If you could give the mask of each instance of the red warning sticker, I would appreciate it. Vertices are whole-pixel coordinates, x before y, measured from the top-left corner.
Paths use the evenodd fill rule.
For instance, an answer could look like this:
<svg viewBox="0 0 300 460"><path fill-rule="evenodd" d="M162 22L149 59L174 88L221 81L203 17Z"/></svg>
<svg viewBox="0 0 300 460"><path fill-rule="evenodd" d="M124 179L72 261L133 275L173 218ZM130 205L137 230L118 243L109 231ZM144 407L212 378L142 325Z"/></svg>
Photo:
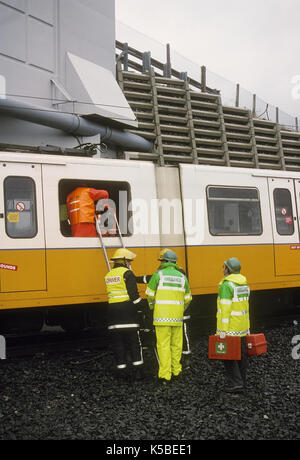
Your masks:
<svg viewBox="0 0 300 460"><path fill-rule="evenodd" d="M18 210L20 212L24 212L25 210L25 203L20 201L16 203L16 210Z"/></svg>
<svg viewBox="0 0 300 460"><path fill-rule="evenodd" d="M19 268L15 265L8 264L2 263L0 263L0 269L15 271L17 271L17 268Z"/></svg>

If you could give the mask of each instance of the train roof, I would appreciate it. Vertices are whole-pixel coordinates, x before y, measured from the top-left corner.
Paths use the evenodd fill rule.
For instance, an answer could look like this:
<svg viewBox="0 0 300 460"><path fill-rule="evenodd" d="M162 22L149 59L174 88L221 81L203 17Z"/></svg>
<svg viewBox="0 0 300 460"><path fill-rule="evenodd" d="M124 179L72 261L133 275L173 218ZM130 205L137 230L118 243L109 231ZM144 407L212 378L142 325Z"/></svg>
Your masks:
<svg viewBox="0 0 300 460"><path fill-rule="evenodd" d="M241 168L235 167L229 168L226 166L200 165L187 164L179 163L174 165L156 166L153 162L137 160L116 159L106 158L96 158L58 155L36 154L32 154L25 152L6 152L0 151L0 161L3 162L29 163L42 164L58 165L60 166L73 164L76 165L80 164L100 166L109 166L138 167L136 168L154 166L162 168L181 168L187 170L191 170L195 169L218 174L243 174L250 175L254 177L267 177L290 178L300 178L300 173L293 171L270 170L266 169Z"/></svg>

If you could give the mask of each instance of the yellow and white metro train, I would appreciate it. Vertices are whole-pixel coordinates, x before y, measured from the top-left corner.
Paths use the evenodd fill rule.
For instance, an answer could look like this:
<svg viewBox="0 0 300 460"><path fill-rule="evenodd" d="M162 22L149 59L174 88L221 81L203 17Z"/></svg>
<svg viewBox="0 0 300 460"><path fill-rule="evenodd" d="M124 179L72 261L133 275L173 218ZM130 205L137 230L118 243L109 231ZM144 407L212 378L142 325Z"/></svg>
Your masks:
<svg viewBox="0 0 300 460"><path fill-rule="evenodd" d="M221 278L223 261L232 256L238 257L252 291L294 292L300 284L300 173L277 171L181 164L177 167L158 167L150 162L2 152L0 158L0 331L6 326L24 329L28 323L31 328L41 326L45 318L51 324L60 324L66 327L82 327L97 315L106 301L104 278L107 269L99 238L72 237L65 210L67 195L78 186L84 184L97 189L106 189L115 204L125 246L137 254L132 267L136 275L151 274L157 269L159 251L165 247L175 250L178 255L178 264L187 271L193 296L215 295ZM108 236L104 239L109 257L120 244L119 237ZM200 299L193 308L201 310L203 303Z"/></svg>

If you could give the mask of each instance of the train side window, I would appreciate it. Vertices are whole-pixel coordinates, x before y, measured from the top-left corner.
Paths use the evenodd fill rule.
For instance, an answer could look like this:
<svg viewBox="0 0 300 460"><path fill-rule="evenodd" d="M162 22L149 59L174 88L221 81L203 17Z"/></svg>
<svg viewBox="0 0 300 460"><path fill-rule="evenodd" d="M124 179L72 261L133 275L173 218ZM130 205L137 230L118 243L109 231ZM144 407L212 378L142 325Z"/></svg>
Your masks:
<svg viewBox="0 0 300 460"><path fill-rule="evenodd" d="M131 234L128 224L133 213L128 209L128 205L131 201L131 194L130 183L123 181L99 181L87 179L62 179L59 183L59 206L60 228L62 234L67 237L72 237L72 233L76 236L94 236L93 231L89 235L89 230L83 229L83 234L76 234L72 231L70 217L68 214L67 203L68 196L78 187L84 187L99 190L106 190L109 195L109 205L114 211L117 217L122 236L130 236ZM103 230L102 236L118 237L118 231L114 228L113 223L114 219L104 219L108 214L104 212L102 222L105 228L111 225L110 230L108 231ZM94 203L96 208L97 201L95 201ZM93 215L92 220L93 222L94 216Z"/></svg>
<svg viewBox="0 0 300 460"><path fill-rule="evenodd" d="M213 235L258 235L262 234L262 223L260 205L259 194L257 189L253 188L225 187L219 186L209 186L207 189L207 196L208 216L210 233Z"/></svg>
<svg viewBox="0 0 300 460"><path fill-rule="evenodd" d="M10 176L5 179L4 184L5 210L5 223L7 235L12 238L32 238L36 236L37 232L36 198L35 182L29 177Z"/></svg>
<svg viewBox="0 0 300 460"><path fill-rule="evenodd" d="M276 188L273 192L274 203L276 224L276 228L279 235L294 235L294 225L292 205L291 196L289 189L280 188Z"/></svg>

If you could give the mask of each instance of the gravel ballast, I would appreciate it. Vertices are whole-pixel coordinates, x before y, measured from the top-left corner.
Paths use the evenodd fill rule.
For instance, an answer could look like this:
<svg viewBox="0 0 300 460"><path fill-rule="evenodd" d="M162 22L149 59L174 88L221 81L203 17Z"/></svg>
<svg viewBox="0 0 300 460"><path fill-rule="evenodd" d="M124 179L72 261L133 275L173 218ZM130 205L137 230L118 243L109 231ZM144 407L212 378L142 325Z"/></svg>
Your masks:
<svg viewBox="0 0 300 460"><path fill-rule="evenodd" d="M179 381L173 382L166 388L159 387L153 377L142 381L120 380L112 372L112 354L108 351L98 352L86 350L64 353L46 354L42 352L33 357L13 358L0 362L0 440L7 440L73 440L154 440L159 441L214 440L281 440L300 440L300 331L299 326L289 325L283 328L274 328L265 332L268 344L268 354L250 358L248 373L248 388L243 395L224 394L221 389L225 382L222 362L207 360L208 336L201 336L194 340L191 365ZM154 361L148 350L145 355L149 374L154 365Z"/></svg>

